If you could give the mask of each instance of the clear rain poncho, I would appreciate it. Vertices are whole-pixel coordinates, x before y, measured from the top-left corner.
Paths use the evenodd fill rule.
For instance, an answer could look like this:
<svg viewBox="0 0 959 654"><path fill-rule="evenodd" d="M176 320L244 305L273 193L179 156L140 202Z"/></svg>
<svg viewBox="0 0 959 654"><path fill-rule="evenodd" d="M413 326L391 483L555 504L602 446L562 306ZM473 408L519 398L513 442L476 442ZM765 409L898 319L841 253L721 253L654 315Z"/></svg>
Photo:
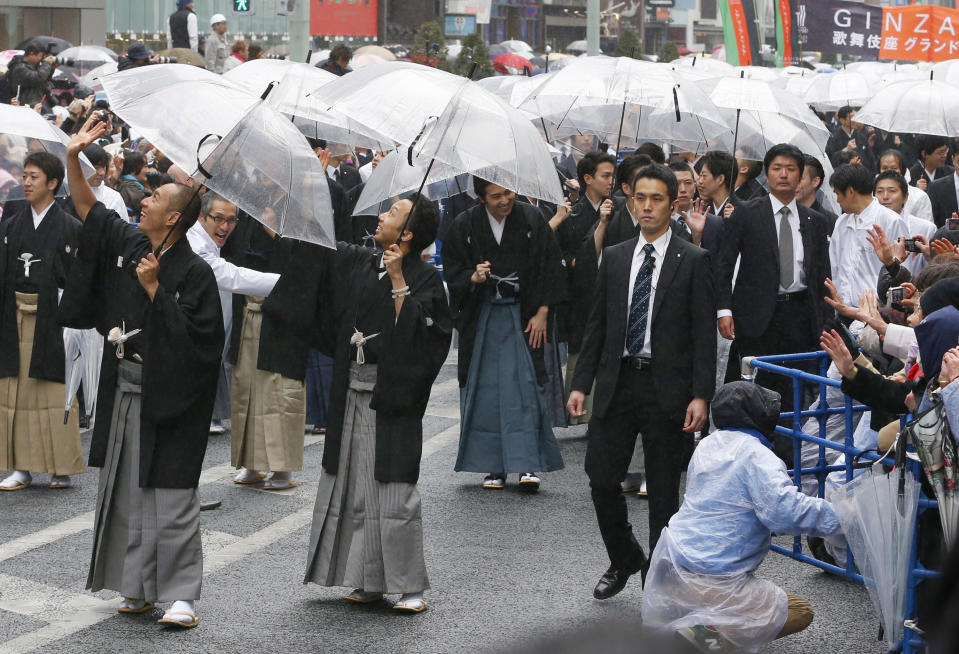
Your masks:
<svg viewBox="0 0 959 654"><path fill-rule="evenodd" d="M769 550L772 530L779 534L810 533L824 537L837 531L840 526L829 502L800 494L788 476L785 466L765 443L763 433L771 434L780 407L778 395L748 382L736 382L719 389L712 405L713 420L720 430L703 439L697 447L688 468L684 503L663 531L652 557L644 589L642 616L646 627L671 631L687 626L708 625L717 628L727 640L744 651L755 651L775 638L787 619L787 597L784 591L770 582L753 575Z"/></svg>

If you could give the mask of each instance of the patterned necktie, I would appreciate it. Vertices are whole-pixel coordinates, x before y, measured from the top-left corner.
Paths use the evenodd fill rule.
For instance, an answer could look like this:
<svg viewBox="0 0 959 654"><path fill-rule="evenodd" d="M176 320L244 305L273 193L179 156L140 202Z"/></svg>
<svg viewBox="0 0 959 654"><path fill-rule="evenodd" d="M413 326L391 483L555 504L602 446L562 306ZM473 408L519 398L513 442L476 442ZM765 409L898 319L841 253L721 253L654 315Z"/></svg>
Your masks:
<svg viewBox="0 0 959 654"><path fill-rule="evenodd" d="M793 285L794 277L793 235L789 221L790 210L788 206L783 206L778 213L780 214L779 243L780 285L784 290Z"/></svg>
<svg viewBox="0 0 959 654"><path fill-rule="evenodd" d="M632 297L629 310L629 319L627 333L627 349L630 356L639 356L644 344L648 318L652 276L655 265L654 248L652 244L647 243L644 247L645 259L637 273L633 288Z"/></svg>

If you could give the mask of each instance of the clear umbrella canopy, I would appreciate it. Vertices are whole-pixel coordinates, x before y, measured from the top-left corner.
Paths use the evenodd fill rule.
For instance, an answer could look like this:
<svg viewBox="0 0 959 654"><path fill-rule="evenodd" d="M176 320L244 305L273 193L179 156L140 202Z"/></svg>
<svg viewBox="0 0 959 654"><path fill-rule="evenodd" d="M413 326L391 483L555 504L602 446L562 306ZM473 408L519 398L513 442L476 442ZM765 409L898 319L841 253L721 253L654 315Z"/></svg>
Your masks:
<svg viewBox="0 0 959 654"><path fill-rule="evenodd" d="M945 82L954 86L959 86L959 59L953 59L948 61L938 62L932 66L933 79L940 81Z"/></svg>
<svg viewBox="0 0 959 654"><path fill-rule="evenodd" d="M93 89L103 88L100 82L100 77L117 72L118 70L118 64L115 62L107 62L98 66L87 73L81 79L79 83Z"/></svg>
<svg viewBox="0 0 959 654"><path fill-rule="evenodd" d="M609 143L637 143L648 140L663 141L689 151L715 146L731 139L732 133L724 120L720 118L708 97L696 84L679 75L666 66L624 57L601 56L581 58L552 75L535 89L519 107L541 116L558 127L559 136L578 134L594 135Z"/></svg>
<svg viewBox="0 0 959 654"><path fill-rule="evenodd" d="M359 147L367 147L379 151L386 151L396 146L385 136L375 138L360 132L348 116L325 110L309 96L311 92L339 78L335 75L312 65L284 60L259 59L242 64L222 75L227 79L257 96L262 95L271 84L275 85L267 97L267 102L278 111L290 118L300 131L308 137Z"/></svg>
<svg viewBox="0 0 959 654"><path fill-rule="evenodd" d="M687 67L696 72L711 76L733 76L737 75L736 67L718 59L699 56L694 55L683 57L671 63L679 67Z"/></svg>
<svg viewBox="0 0 959 654"><path fill-rule="evenodd" d="M326 175L317 158L301 133L285 118L265 102L221 76L199 68L174 64L164 64L132 69L103 77L102 81L113 111L181 168L201 180L203 184L230 201L275 232L285 236L332 247L334 242L332 209Z"/></svg>
<svg viewBox="0 0 959 654"><path fill-rule="evenodd" d="M406 153L395 151L390 153L380 161L363 188L353 213L355 215L370 215L379 214L388 209L394 201L407 197L423 186L423 192L426 197L434 201L453 196L471 189L470 175L458 172L445 164L440 163L429 166L430 160L420 157L414 157L411 165Z"/></svg>
<svg viewBox="0 0 959 654"><path fill-rule="evenodd" d="M873 96L873 90L878 84L878 77L858 72L841 71L834 73L818 75L807 89L802 99L808 104L822 111L833 111L847 105L854 106L860 106Z"/></svg>
<svg viewBox="0 0 959 654"><path fill-rule="evenodd" d="M952 85L932 79L901 81L882 87L856 114L856 120L888 132L928 134L952 137L959 136L959 93Z"/></svg>
<svg viewBox="0 0 959 654"><path fill-rule="evenodd" d="M469 173L516 192L553 202L561 202L563 197L546 144L526 116L470 80L428 67L406 62L390 62L381 65L355 71L317 90L314 94L327 108L351 116L357 123L406 147L416 158L435 159L462 173Z"/></svg>
<svg viewBox="0 0 959 654"><path fill-rule="evenodd" d="M15 166L22 166L24 157L31 152L44 151L52 153L65 163L66 159L66 145L70 140L62 131L31 108L4 104L0 104L0 169L6 170ZM6 175L0 182L0 201L23 199L24 195L18 179ZM82 153L79 161L86 175L91 175L96 171ZM55 195L62 197L69 195L69 189L65 179Z"/></svg>

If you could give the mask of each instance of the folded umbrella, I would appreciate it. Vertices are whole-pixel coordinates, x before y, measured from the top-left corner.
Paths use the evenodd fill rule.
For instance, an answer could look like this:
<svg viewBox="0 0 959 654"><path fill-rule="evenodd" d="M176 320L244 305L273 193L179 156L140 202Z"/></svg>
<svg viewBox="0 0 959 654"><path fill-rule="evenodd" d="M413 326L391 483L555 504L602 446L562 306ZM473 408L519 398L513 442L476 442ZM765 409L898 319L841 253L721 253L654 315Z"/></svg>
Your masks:
<svg viewBox="0 0 959 654"><path fill-rule="evenodd" d="M113 111L182 169L237 206L278 234L334 248L333 214L326 174L304 137L294 125L263 100L219 75L198 67L164 64L132 69L101 78Z"/></svg>
<svg viewBox="0 0 959 654"><path fill-rule="evenodd" d="M886 475L878 465L832 492L830 499L874 605L879 613L886 641L890 648L895 648L902 636L906 594L920 488L918 480L907 470L898 468Z"/></svg>

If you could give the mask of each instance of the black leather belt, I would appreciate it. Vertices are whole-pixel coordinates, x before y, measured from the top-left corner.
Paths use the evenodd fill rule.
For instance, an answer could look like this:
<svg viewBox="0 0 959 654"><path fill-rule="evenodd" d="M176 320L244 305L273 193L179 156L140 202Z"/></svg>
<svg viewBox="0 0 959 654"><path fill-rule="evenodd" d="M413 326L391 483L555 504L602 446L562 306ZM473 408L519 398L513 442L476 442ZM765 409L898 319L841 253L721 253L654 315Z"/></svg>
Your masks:
<svg viewBox="0 0 959 654"><path fill-rule="evenodd" d="M625 365L636 370L643 370L651 368L651 358L635 356L637 357L626 356L622 358L623 365Z"/></svg>
<svg viewBox="0 0 959 654"><path fill-rule="evenodd" d="M778 294L777 298L777 302L787 302L800 300L805 299L808 295L808 290L803 290L798 292Z"/></svg>

